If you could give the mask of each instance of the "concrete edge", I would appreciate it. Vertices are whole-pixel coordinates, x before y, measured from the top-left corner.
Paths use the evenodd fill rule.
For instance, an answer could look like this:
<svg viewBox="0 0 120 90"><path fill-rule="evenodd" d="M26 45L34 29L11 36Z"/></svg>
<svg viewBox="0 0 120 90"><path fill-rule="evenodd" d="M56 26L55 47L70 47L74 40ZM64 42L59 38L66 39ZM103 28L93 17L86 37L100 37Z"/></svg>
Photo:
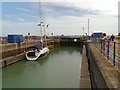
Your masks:
<svg viewBox="0 0 120 90"><path fill-rule="evenodd" d="M0 68L2 68L11 64L15 63L24 59L25 59L25 57L24 53L20 53L22 54L18 54L15 56L8 57L0 60ZM51 45L47 47L50 49L50 50L54 48L54 45Z"/></svg>
<svg viewBox="0 0 120 90"><path fill-rule="evenodd" d="M2 63L2 66L1 64L0 68L2 68L11 64L15 63L24 59L25 59L25 55L22 53L23 54L18 54L18 55L6 58L2 59L0 63Z"/></svg>
<svg viewBox="0 0 120 90"><path fill-rule="evenodd" d="M88 64L88 60L86 54L86 52L85 45L83 45L82 59L81 71L80 78L80 88L91 88L90 73L89 75Z"/></svg>

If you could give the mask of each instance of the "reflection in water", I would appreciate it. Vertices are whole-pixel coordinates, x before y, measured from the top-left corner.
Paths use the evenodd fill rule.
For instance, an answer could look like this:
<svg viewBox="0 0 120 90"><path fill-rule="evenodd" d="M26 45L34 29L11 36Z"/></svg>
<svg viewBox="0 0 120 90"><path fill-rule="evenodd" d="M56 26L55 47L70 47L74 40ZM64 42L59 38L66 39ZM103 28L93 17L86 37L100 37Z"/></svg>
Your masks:
<svg viewBox="0 0 120 90"><path fill-rule="evenodd" d="M31 61L23 60L19 62L6 67L2 69L3 75L3 88L79 88L80 82L80 69L81 65L82 53L81 55L82 48L76 47L59 47L61 48L56 48L52 50L51 50L50 54L46 57L40 59L36 61Z"/></svg>

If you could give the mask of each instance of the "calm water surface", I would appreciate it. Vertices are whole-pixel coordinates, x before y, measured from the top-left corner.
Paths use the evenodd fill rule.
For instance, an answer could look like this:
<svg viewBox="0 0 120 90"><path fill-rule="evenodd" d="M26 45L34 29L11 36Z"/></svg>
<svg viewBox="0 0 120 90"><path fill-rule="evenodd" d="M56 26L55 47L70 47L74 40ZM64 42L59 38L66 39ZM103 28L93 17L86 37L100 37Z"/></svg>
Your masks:
<svg viewBox="0 0 120 90"><path fill-rule="evenodd" d="M36 61L31 61L23 60L14 64L8 66L2 69L2 84L3 88L79 88L80 84L80 71L81 67L82 53L81 54L82 48L78 47L61 47L59 48L54 48L47 57L45 57Z"/></svg>

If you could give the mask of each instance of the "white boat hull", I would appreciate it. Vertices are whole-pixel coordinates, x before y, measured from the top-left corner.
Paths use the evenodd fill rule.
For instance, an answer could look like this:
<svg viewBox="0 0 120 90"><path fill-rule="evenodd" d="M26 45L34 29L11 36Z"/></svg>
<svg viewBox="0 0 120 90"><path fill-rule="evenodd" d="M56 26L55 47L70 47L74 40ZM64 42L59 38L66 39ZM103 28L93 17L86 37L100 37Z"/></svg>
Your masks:
<svg viewBox="0 0 120 90"><path fill-rule="evenodd" d="M37 59L42 57L48 54L50 50L49 51L48 47L43 48L42 50L36 51L31 50L31 51L26 52L26 56L27 60L32 61L38 60ZM29 56L29 53L34 53L34 56Z"/></svg>

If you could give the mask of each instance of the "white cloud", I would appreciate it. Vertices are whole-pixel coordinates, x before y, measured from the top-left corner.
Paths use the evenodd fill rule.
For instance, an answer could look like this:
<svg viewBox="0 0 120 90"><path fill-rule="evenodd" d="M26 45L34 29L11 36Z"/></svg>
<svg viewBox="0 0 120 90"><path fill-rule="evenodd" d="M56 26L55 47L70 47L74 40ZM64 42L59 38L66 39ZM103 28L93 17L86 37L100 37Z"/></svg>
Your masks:
<svg viewBox="0 0 120 90"><path fill-rule="evenodd" d="M118 13L118 4L119 0L61 0L61 4L59 0L56 1L52 0L47 1L50 2L54 2L53 5L59 6L63 7L61 6L65 7L69 7L72 8L72 7L76 8L80 8L81 10L81 8L91 10L97 10L102 12L102 14L111 15L117 15ZM45 2L44 0L43 2Z"/></svg>
<svg viewBox="0 0 120 90"><path fill-rule="evenodd" d="M66 20L72 20L79 19L79 17L73 16L62 16L61 19L66 19L64 20L68 19Z"/></svg>
<svg viewBox="0 0 120 90"><path fill-rule="evenodd" d="M25 35L29 32L31 32L33 36L34 35L36 34L35 31L35 30L39 30L38 26L36 25L39 23L35 22L23 22L19 23L8 21L3 21L2 24L2 34L5 36L10 33L23 33L21 34Z"/></svg>
<svg viewBox="0 0 120 90"><path fill-rule="evenodd" d="M33 18L39 18L36 16L30 16Z"/></svg>
<svg viewBox="0 0 120 90"><path fill-rule="evenodd" d="M62 33L67 34L82 34L83 32L82 30L83 26L85 28L85 32L89 32L87 31L88 29L88 25L87 21L89 16L90 20L90 33L92 33L92 31L103 31L107 33L108 34L113 34L111 33L117 34L118 32L118 27L117 18L112 16L102 16L88 15L90 16L86 15L88 16L80 17L66 16L62 17L59 19L52 19L54 18L49 19L48 23L50 24L49 28L48 29L49 32L53 32L57 34L61 33L62 35Z"/></svg>
<svg viewBox="0 0 120 90"><path fill-rule="evenodd" d="M16 8L16 9L26 12L31 12L31 10L23 8Z"/></svg>
<svg viewBox="0 0 120 90"><path fill-rule="evenodd" d="M28 21L22 18L18 18L17 20L22 21Z"/></svg>
<svg viewBox="0 0 120 90"><path fill-rule="evenodd" d="M118 32L118 27L117 18L112 16L100 16L90 15L88 16L81 17L69 16L64 16L60 18L54 19L56 18L49 18L49 20L46 20L46 23L50 25L48 26L50 27L46 28L47 32L51 33L53 32L55 34L83 34L82 28L84 27L85 28L85 32L87 32L88 29L87 24L88 26L87 20L89 16L90 18L90 33L91 35L92 31L103 31L107 33L108 34L117 34ZM6 35L9 33L21 33L25 35L29 32L33 35L37 35L39 34L40 36L40 32L35 32L38 31L39 31L39 27L37 25L39 22L39 20L35 22L23 22L19 23L6 21L3 21L3 34Z"/></svg>
<svg viewBox="0 0 120 90"><path fill-rule="evenodd" d="M118 7L117 6L118 0L84 0L72 0L66 1L64 0L64 2L64 3L58 3L55 1L57 3L50 3L57 6L66 7L75 8L82 9L80 8L86 9L92 11L97 10L101 12L101 14L97 15L85 15L81 17L69 15L67 16L63 16L59 18L53 18L49 16L50 17L45 18L46 23L50 24L47 30L49 33L62 34L80 34L84 33L82 31L83 26L85 28L85 32L87 32L88 25L87 20L89 17L90 21L90 33L92 33L92 31L103 31L107 33L108 34L117 34L118 32L118 20L116 16L117 16L118 10L117 11ZM33 34L37 33L34 31L38 30L39 32L39 29L37 25L39 21L38 19L36 22L26 22L22 23L8 22L4 22L4 24L3 26L5 27L3 33L6 34L8 32L24 32L25 35L27 32L31 32ZM45 11L52 12L56 13L51 9L47 9ZM24 11L28 12L30 10L24 9L20 9L20 8L18 9ZM24 21L26 20L19 18L19 20ZM37 18L39 17L33 16L31 17L35 18ZM33 1L31 0L26 0L29 1ZM6 24L7 28L5 26ZM63 2L63 0L61 1L62 2ZM49 2L51 2L50 0Z"/></svg>
<svg viewBox="0 0 120 90"><path fill-rule="evenodd" d="M110 15L108 14L112 15L116 15L118 12L118 4L119 0L88 0L90 1L86 0L83 2L86 2L86 5L83 4L82 7L85 8L89 8L99 10L104 13L101 14L105 14ZM76 3L76 6L80 6L79 3Z"/></svg>
<svg viewBox="0 0 120 90"><path fill-rule="evenodd" d="M53 13L55 11L53 9L44 7L44 9L42 6L42 10L46 11L44 12L49 12Z"/></svg>

